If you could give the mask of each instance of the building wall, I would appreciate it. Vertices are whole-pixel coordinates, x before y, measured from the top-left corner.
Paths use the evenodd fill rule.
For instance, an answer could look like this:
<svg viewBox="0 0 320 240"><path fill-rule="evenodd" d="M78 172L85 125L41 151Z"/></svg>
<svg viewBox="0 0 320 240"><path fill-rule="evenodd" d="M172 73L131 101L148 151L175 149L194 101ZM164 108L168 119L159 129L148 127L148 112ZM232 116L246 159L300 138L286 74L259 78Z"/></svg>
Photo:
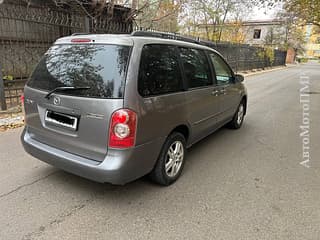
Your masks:
<svg viewBox="0 0 320 240"><path fill-rule="evenodd" d="M277 21L265 21L261 22L257 21L256 22L252 21L253 22L245 22L243 25L242 30L245 37L244 39L244 43L252 45L280 45L285 43L286 39L286 28L284 24L284 23ZM260 31L260 37L255 39L254 35L255 35L255 31Z"/></svg>
<svg viewBox="0 0 320 240"><path fill-rule="evenodd" d="M306 41L305 48L305 56L309 58L320 57L320 28L314 25L307 25L304 27L305 37L305 43Z"/></svg>
<svg viewBox="0 0 320 240"><path fill-rule="evenodd" d="M286 64L293 64L295 62L296 52L293 48L289 48L287 51L286 62Z"/></svg>

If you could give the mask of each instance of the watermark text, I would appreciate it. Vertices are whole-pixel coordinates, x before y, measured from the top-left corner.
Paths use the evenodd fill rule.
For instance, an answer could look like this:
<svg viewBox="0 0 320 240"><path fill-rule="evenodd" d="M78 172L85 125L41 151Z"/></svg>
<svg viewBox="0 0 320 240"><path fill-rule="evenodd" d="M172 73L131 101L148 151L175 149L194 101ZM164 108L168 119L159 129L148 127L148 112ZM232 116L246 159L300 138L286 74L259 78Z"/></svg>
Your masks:
<svg viewBox="0 0 320 240"><path fill-rule="evenodd" d="M310 96L310 78L303 74L300 77L300 104L302 108L302 119L300 127L300 136L302 143L302 161L299 163L303 166L307 168L310 168L311 157L310 154L310 103L311 105Z"/></svg>

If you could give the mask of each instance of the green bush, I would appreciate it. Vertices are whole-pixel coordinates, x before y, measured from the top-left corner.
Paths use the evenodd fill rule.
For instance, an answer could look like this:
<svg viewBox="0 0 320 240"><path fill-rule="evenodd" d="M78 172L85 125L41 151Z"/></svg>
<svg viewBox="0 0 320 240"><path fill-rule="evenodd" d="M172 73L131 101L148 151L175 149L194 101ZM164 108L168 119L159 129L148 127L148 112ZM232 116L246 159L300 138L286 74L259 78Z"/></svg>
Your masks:
<svg viewBox="0 0 320 240"><path fill-rule="evenodd" d="M299 58L296 60L300 63L307 63L308 62L308 58Z"/></svg>

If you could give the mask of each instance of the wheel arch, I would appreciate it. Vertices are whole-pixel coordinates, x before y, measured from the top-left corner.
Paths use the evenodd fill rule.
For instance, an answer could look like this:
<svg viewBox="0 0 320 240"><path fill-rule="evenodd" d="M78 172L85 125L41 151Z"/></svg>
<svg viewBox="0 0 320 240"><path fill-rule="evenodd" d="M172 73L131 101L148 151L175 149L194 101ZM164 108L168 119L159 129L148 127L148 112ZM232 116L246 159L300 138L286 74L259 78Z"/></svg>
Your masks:
<svg viewBox="0 0 320 240"><path fill-rule="evenodd" d="M169 133L168 137L169 136L174 132L178 132L182 134L185 138L185 139L187 143L190 136L190 130L188 126L184 124L182 124L177 126Z"/></svg>
<svg viewBox="0 0 320 240"><path fill-rule="evenodd" d="M247 95L244 95L243 97L242 95L241 102L243 101L244 102L245 112L244 112L246 115L247 111Z"/></svg>

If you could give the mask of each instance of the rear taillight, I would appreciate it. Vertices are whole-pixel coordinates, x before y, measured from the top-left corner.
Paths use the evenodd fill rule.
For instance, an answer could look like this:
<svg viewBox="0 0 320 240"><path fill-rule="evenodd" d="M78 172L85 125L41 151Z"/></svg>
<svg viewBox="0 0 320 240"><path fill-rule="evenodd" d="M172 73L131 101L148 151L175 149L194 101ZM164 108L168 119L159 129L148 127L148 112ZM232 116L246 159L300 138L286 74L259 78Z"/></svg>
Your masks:
<svg viewBox="0 0 320 240"><path fill-rule="evenodd" d="M25 98L23 94L20 96L20 98L21 104L23 116L24 116L24 120L22 121L25 121L25 105L24 107Z"/></svg>
<svg viewBox="0 0 320 240"><path fill-rule="evenodd" d="M25 99L23 94L22 96L21 94L20 98L21 104L24 104L24 99Z"/></svg>
<svg viewBox="0 0 320 240"><path fill-rule="evenodd" d="M109 147L114 148L128 148L134 146L135 142L137 123L137 118L136 113L128 109L120 109L113 113L111 118L109 132Z"/></svg>

